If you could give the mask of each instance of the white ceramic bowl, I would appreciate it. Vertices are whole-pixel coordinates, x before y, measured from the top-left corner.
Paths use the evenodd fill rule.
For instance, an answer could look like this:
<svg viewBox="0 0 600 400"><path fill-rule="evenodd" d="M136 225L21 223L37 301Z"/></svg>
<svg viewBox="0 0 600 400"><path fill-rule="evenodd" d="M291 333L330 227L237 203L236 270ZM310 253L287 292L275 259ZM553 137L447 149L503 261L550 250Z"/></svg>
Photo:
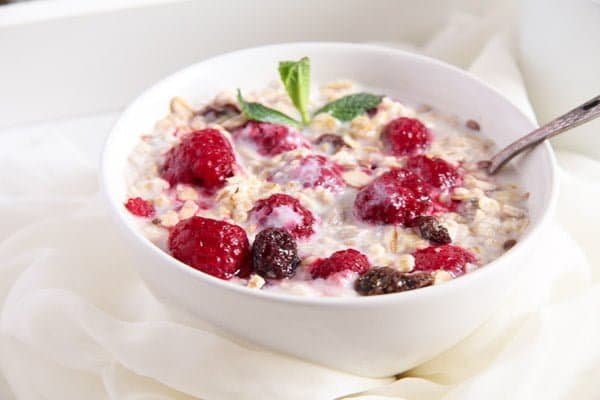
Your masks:
<svg viewBox="0 0 600 400"><path fill-rule="evenodd" d="M295 43L262 47L238 51L200 62L174 74L147 90L128 107L114 127L106 144L102 167L102 183L113 213L134 256L139 272L156 295L168 303L189 311L227 332L265 347L348 372L374 377L386 376L406 370L449 348L470 333L488 318L505 298L517 273L528 266L528 257L535 249L537 236L551 213L556 197L555 161L549 144L542 144L516 162L520 171L516 179L531 195L529 201L531 223L528 231L508 253L477 271L447 283L409 292L364 298L308 298L257 291L234 285L190 268L157 248L137 230L133 219L123 207L126 196L124 172L128 156L142 133L150 131L157 120L167 112L170 99L177 94L198 105L209 100L218 92L239 87L247 91L260 88L276 78L277 61L310 56L314 81L323 82L344 77L383 90L387 95L423 101L449 113L478 120L486 132L501 146L533 128L534 124L500 94L472 76L451 66L417 55L377 46L334 43Z"/></svg>

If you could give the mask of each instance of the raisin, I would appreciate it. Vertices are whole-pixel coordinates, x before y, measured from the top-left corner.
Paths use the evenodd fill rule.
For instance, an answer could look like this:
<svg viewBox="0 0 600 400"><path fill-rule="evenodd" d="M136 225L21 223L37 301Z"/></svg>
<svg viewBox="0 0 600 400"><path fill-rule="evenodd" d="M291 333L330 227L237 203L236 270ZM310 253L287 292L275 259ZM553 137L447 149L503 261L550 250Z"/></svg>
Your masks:
<svg viewBox="0 0 600 400"><path fill-rule="evenodd" d="M366 110L367 115L371 118L372 118L377 115L378 111L379 111L378 107L376 107Z"/></svg>
<svg viewBox="0 0 600 400"><path fill-rule="evenodd" d="M265 278L280 279L292 277L295 273L300 261L297 252L297 245L292 235L284 229L278 228L267 228L258 233L254 241L252 249L252 262L254 271Z"/></svg>
<svg viewBox="0 0 600 400"><path fill-rule="evenodd" d="M230 118L239 115L241 111L237 106L237 105L229 103L221 106L208 105L198 113L205 118L207 122L213 122L224 117Z"/></svg>
<svg viewBox="0 0 600 400"><path fill-rule="evenodd" d="M466 124L466 127L472 130L479 131L480 129L480 125L477 121L473 120L467 120L465 126Z"/></svg>
<svg viewBox="0 0 600 400"><path fill-rule="evenodd" d="M365 296L385 294L400 292L415 289L432 285L434 280L431 274L426 272L404 273L389 267L379 267L370 270L355 281L355 290L361 295Z"/></svg>
<svg viewBox="0 0 600 400"><path fill-rule="evenodd" d="M420 216L413 220L411 224L417 227L422 238L436 244L448 244L452 241L447 229L435 218L431 216Z"/></svg>
<svg viewBox="0 0 600 400"><path fill-rule="evenodd" d="M315 140L315 144L319 145L324 144L329 145L330 151L328 151L332 154L338 152L341 148L349 146L344 142L341 136L331 133L327 133L320 136Z"/></svg>
<svg viewBox="0 0 600 400"><path fill-rule="evenodd" d="M508 250L515 246L517 242L515 239L509 239L504 242L503 247L504 250Z"/></svg>

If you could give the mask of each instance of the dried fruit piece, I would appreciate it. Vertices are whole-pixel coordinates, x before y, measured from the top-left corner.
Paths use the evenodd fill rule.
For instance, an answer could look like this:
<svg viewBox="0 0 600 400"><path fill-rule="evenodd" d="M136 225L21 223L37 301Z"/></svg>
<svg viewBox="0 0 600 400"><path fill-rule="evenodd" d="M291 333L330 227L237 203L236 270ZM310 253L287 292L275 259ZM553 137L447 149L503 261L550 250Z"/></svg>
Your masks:
<svg viewBox="0 0 600 400"><path fill-rule="evenodd" d="M343 147L349 147L344 141L341 136L331 133L327 133L320 136L315 140L315 144L319 145L323 144L327 144L330 148L330 153L332 154L337 152Z"/></svg>
<svg viewBox="0 0 600 400"><path fill-rule="evenodd" d="M449 272L455 277L465 274L465 268L467 263L475 263L477 260L474 254L461 247L447 244L439 246L432 246L415 251L413 255L415 258L415 270L431 272L442 269Z"/></svg>
<svg viewBox="0 0 600 400"><path fill-rule="evenodd" d="M279 228L268 228L258 233L255 239L252 248L252 260L253 270L260 275L266 278L279 279L293 277L300 262L297 252L297 245L292 235L286 230Z"/></svg>
<svg viewBox="0 0 600 400"><path fill-rule="evenodd" d="M397 156L412 155L420 152L426 148L432 140L432 136L427 127L417 119L404 117L400 117L389 122L384 128L382 134L382 138L384 142L389 148L393 154Z"/></svg>
<svg viewBox="0 0 600 400"><path fill-rule="evenodd" d="M357 194L354 205L355 214L361 219L368 222L380 224L407 224L418 216L429 214L432 204L422 181L412 172L405 170L393 169L381 175L366 186Z"/></svg>
<svg viewBox="0 0 600 400"><path fill-rule="evenodd" d="M181 221L171 230L168 240L168 249L174 257L192 267L221 279L229 280L234 276L247 277L250 272L250 246L245 231L239 226L221 221L195 216Z"/></svg>
<svg viewBox="0 0 600 400"><path fill-rule="evenodd" d="M306 148L310 148L310 143L304 138L302 134L285 125L252 121L249 121L242 127L234 131L234 136L236 140L248 141L254 144L258 153L264 156L273 156L302 147Z"/></svg>
<svg viewBox="0 0 600 400"><path fill-rule="evenodd" d="M503 248L504 250L508 250L515 246L517 242L515 239L507 239L503 244Z"/></svg>
<svg viewBox="0 0 600 400"><path fill-rule="evenodd" d="M207 106L199 112L199 115L203 116L207 122L214 122L220 119L225 118L231 118L236 116L241 113L240 109L235 104L231 103L220 105L209 105Z"/></svg>
<svg viewBox="0 0 600 400"><path fill-rule="evenodd" d="M416 289L432 285L434 280L431 274L426 272L404 273L389 267L380 267L371 269L355 281L355 290L361 295L365 296L387 294Z"/></svg>
<svg viewBox="0 0 600 400"><path fill-rule="evenodd" d="M154 207L151 202L145 200L140 197L136 197L134 198L129 198L125 204L125 207L134 215L141 217L150 217L154 215L155 211Z"/></svg>
<svg viewBox="0 0 600 400"><path fill-rule="evenodd" d="M172 185L179 183L195 184L211 192L224 186L226 179L234 174L235 157L232 149L227 139L217 129L204 129L190 133L184 137L180 144L174 147L167 153L165 162L162 167L161 176Z"/></svg>
<svg viewBox="0 0 600 400"><path fill-rule="evenodd" d="M422 238L436 244L447 244L451 243L451 239L447 229L433 216L419 216L410 224L417 227Z"/></svg>
<svg viewBox="0 0 600 400"><path fill-rule="evenodd" d="M325 259L319 259L310 266L311 275L313 279L320 278L326 278L336 273L346 271L355 272L359 274L365 273L370 267L369 259L365 255L355 249L339 250L335 252Z"/></svg>
<svg viewBox="0 0 600 400"><path fill-rule="evenodd" d="M466 127L472 130L479 131L480 129L480 124L476 121L471 119L466 121Z"/></svg>
<svg viewBox="0 0 600 400"><path fill-rule="evenodd" d="M307 209L301 205L299 201L295 198L286 194L279 193L274 194L267 198L258 200L250 212L250 218L261 227L265 228L270 227L287 229L295 238L304 238L308 237L314 233L313 225L315 221L313 214Z"/></svg>

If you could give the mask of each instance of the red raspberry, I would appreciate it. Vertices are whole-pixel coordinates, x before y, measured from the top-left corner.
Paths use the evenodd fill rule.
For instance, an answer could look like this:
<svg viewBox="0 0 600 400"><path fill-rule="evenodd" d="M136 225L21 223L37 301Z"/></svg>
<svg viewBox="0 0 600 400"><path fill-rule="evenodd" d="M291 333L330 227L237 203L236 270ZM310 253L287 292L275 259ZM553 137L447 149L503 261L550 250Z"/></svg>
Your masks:
<svg viewBox="0 0 600 400"><path fill-rule="evenodd" d="M162 168L162 177L172 185L179 183L195 184L210 191L216 190L224 186L226 179L234 174L235 157L229 141L217 129L204 129L190 133L184 137L180 144L174 147L167 153L165 162Z"/></svg>
<svg viewBox="0 0 600 400"><path fill-rule="evenodd" d="M432 272L440 269L450 272L454 277L459 276L465 273L465 267L467 263L475 263L477 259L474 254L461 247L447 244L448 245L432 246L415 251L413 255L415 258L415 270Z"/></svg>
<svg viewBox="0 0 600 400"><path fill-rule="evenodd" d="M174 257L192 267L221 279L228 280L234 276L247 277L250 272L250 245L245 231L239 226L222 221L195 216L181 221L171 230L168 240L168 249Z"/></svg>
<svg viewBox="0 0 600 400"><path fill-rule="evenodd" d="M133 214L137 216L144 217L149 217L153 216L155 212L154 207L152 203L139 197L134 198L129 198L125 204L125 207Z"/></svg>
<svg viewBox="0 0 600 400"><path fill-rule="evenodd" d="M407 168L412 171L423 180L436 188L443 190L452 188L460 184L462 178L457 169L452 165L440 158L431 158L421 155L410 157L407 164Z"/></svg>
<svg viewBox="0 0 600 400"><path fill-rule="evenodd" d="M281 153L302 147L309 148L310 144L300 133L284 125L275 124L252 121L250 121L234 132L235 138L239 140L249 140L255 144L258 153L264 156L274 156Z"/></svg>
<svg viewBox="0 0 600 400"><path fill-rule="evenodd" d="M415 154L426 148L432 140L432 136L427 127L421 123L418 119L404 117L400 117L389 122L384 128L382 134L382 138L394 155L399 156Z"/></svg>
<svg viewBox="0 0 600 400"><path fill-rule="evenodd" d="M315 219L312 213L307 209L301 205L299 201L295 198L286 194L279 193L274 194L267 198L258 200L250 212L250 218L263 228L282 228L287 230L296 238L303 238L308 237L314 233L313 226Z"/></svg>
<svg viewBox="0 0 600 400"><path fill-rule="evenodd" d="M362 220L378 224L399 224L408 225L416 216L426 215L431 211L432 203L423 183L419 178L410 171L393 169L378 177L357 194L354 205L355 214Z"/></svg>
<svg viewBox="0 0 600 400"><path fill-rule="evenodd" d="M292 181L299 182L304 188L313 188L319 186L332 190L337 190L345 186L345 182L341 176L342 168L337 164L322 155L309 155L299 160L295 160L290 164L285 165L283 168L275 172L270 178L274 182L282 184Z"/></svg>
<svg viewBox="0 0 600 400"><path fill-rule="evenodd" d="M336 251L327 258L318 260L313 263L310 268L311 275L313 279L320 278L326 278L338 272L347 271L355 272L361 275L370 269L370 264L368 259L365 255L354 249L348 249L346 250Z"/></svg>

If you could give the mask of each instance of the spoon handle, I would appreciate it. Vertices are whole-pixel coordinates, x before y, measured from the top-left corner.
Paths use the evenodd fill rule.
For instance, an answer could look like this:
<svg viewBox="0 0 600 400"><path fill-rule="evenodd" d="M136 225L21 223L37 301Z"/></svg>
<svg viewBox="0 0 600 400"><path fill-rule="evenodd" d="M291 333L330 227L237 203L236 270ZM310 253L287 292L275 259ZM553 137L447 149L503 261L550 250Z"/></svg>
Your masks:
<svg viewBox="0 0 600 400"><path fill-rule="evenodd" d="M519 154L528 148L537 144L548 138L552 137L600 116L600 95L599 95L576 108L540 127L532 132L509 145L492 158L488 170L489 174L493 174L506 163Z"/></svg>

